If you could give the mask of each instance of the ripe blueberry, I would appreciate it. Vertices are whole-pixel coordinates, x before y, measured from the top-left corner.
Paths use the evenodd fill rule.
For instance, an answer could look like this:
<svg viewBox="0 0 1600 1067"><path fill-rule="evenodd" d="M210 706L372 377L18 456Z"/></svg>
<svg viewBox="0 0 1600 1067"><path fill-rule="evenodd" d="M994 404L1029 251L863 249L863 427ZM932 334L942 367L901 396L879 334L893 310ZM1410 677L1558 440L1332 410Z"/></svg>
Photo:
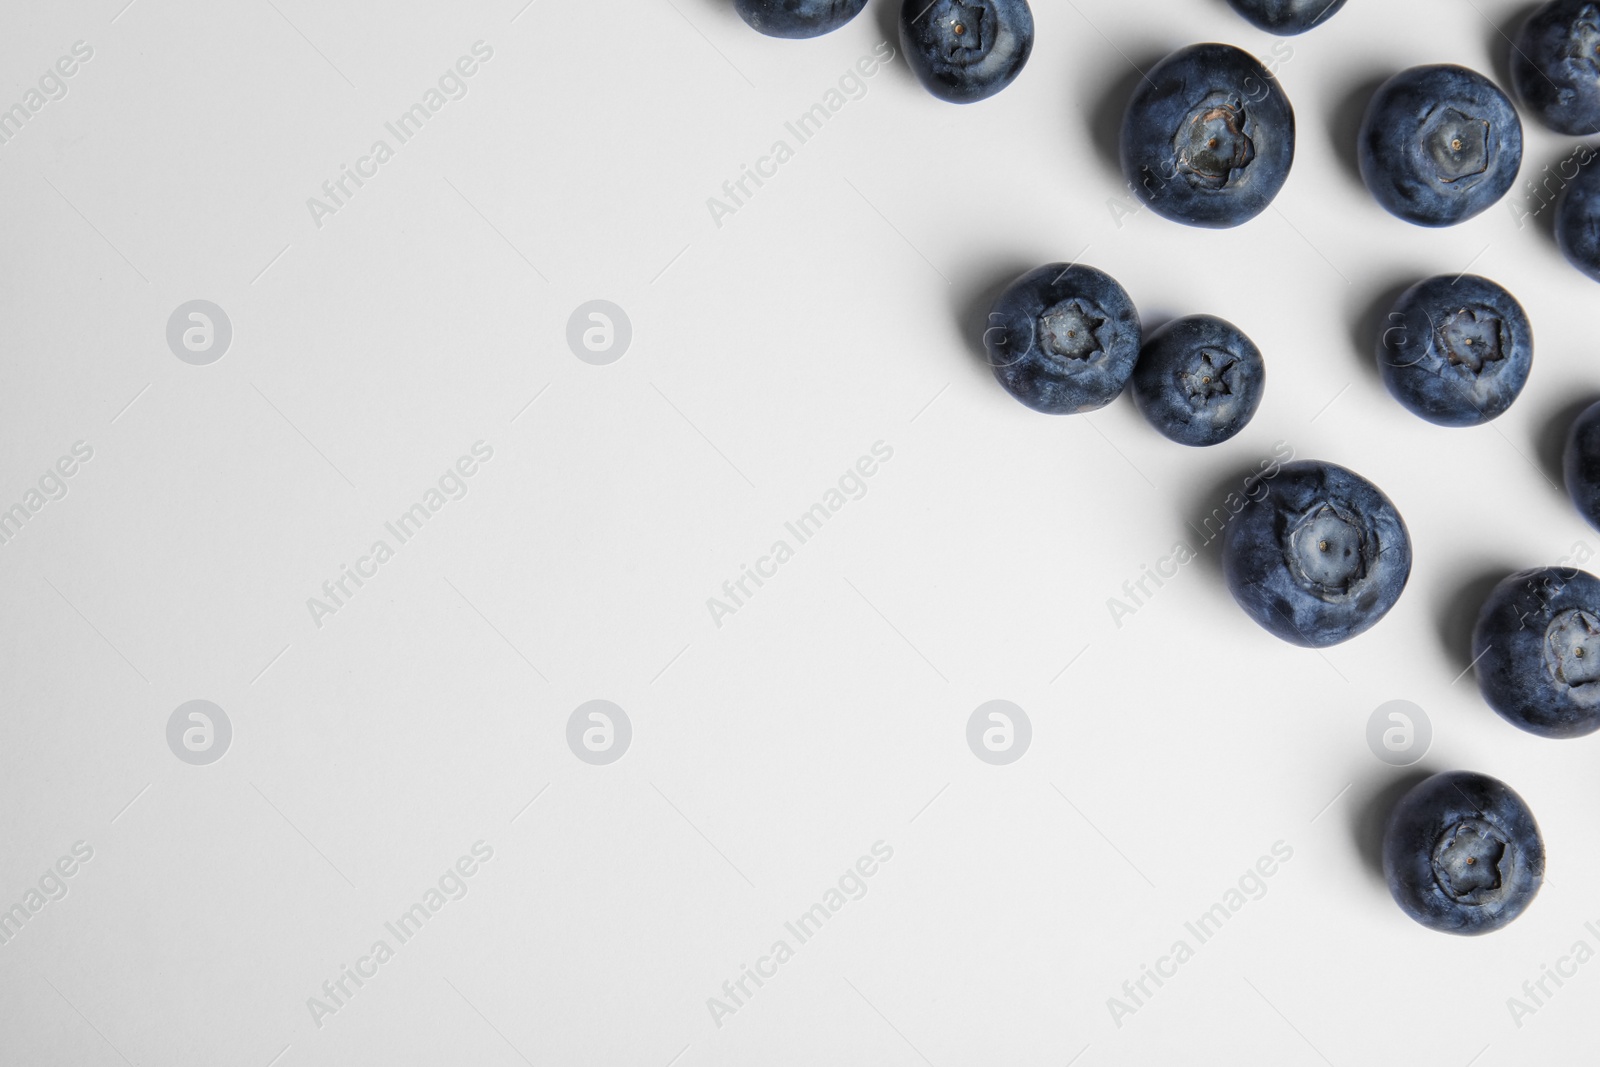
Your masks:
<svg viewBox="0 0 1600 1067"><path fill-rule="evenodd" d="M1230 44L1197 44L1178 50L1152 68L1136 89L1122 120L1120 150L1122 169L1130 189L1161 216L1190 225L1218 228L1237 226L1263 211L1286 183L1295 152L1294 111L1278 82L1254 57Z"/></svg>
<svg viewBox="0 0 1600 1067"><path fill-rule="evenodd" d="M1556 203L1555 228L1558 243L1569 262L1591 278L1600 282L1600 167L1592 164L1581 169L1574 179L1561 190Z"/></svg>
<svg viewBox="0 0 1600 1067"><path fill-rule="evenodd" d="M1533 354L1532 332L1526 313L1514 297L1497 283L1475 275L1441 276L1418 283L1399 298L1376 345L1378 368L1391 394L1413 413L1435 424L1455 427L1479 425L1501 415L1519 395L1529 375Z"/></svg>
<svg viewBox="0 0 1600 1067"><path fill-rule="evenodd" d="M1559 133L1580 136L1600 132L1600 5L1592 0L1552 0L1530 14L1518 34L1510 57L1512 84L1524 103L1545 125Z"/></svg>
<svg viewBox="0 0 1600 1067"><path fill-rule="evenodd" d="M1275 478L1256 480L1248 487L1246 504L1225 528L1222 555L1225 579L1235 600L1261 626L1287 642L1308 647L1326 647L1354 637L1376 624L1398 600L1410 574L1412 555L1406 526L1390 500L1372 483L1343 467L1323 462L1299 461L1285 464Z"/></svg>
<svg viewBox="0 0 1600 1067"><path fill-rule="evenodd" d="M1564 479L1568 493L1579 513L1593 526L1600 530L1600 403L1596 403L1583 411L1570 427L1563 454Z"/></svg>
<svg viewBox="0 0 1600 1067"><path fill-rule="evenodd" d="M1544 737L1567 738L1586 735L1600 728L1600 579L1576 568L1545 567L1516 572L1497 584L1481 609L1473 633L1473 651L1480 692L1494 710L1513 725Z"/></svg>
<svg viewBox="0 0 1600 1067"><path fill-rule="evenodd" d="M904 0L900 20L901 42L909 64L925 88L936 97L954 103L970 103L990 97L1010 85L1027 63L1034 41L1033 16L1027 0Z"/></svg>
<svg viewBox="0 0 1600 1067"><path fill-rule="evenodd" d="M1540 831L1525 801L1503 782L1479 773L1455 771L1436 774L1420 782L1403 796L1388 816L1383 843L1383 867L1390 891L1397 904L1415 921L1432 929L1462 935L1477 935L1499 929L1518 917L1538 893L1544 877L1545 855Z"/></svg>
<svg viewBox="0 0 1600 1067"><path fill-rule="evenodd" d="M1118 396L1131 373L1139 352L1141 329L1137 310L1125 290L1110 276L1091 267L1058 263L1034 269L1010 285L995 303L983 338L991 367L1002 386L1026 406L1048 414L1082 413L1103 407Z"/></svg>
<svg viewBox="0 0 1600 1067"><path fill-rule="evenodd" d="M1174 320L1147 337L1130 381L1136 405L1156 429L1173 441L1194 446L1214 445L1235 436L1249 421L1261 403L1266 371L1260 350L1237 327L1215 316L1200 315Z"/></svg>
<svg viewBox="0 0 1600 1067"><path fill-rule="evenodd" d="M1500 200L1515 180L1521 164L1523 139L1520 121L1510 101L1492 81L1465 67L1442 64L1409 68L1393 76L1378 89L1366 111L1358 138L1358 160L1365 183L1379 204L1398 217L1418 225L1434 227L1453 225L1475 216Z"/></svg>
<svg viewBox="0 0 1600 1067"><path fill-rule="evenodd" d="M768 36L795 39L816 37L833 31L849 22L865 7L866 0L735 0L735 9L751 27Z"/></svg>
<svg viewBox="0 0 1600 1067"><path fill-rule="evenodd" d="M1283 36L1298 35L1322 24L1342 7L1346 0L1228 0L1236 12L1262 30Z"/></svg>

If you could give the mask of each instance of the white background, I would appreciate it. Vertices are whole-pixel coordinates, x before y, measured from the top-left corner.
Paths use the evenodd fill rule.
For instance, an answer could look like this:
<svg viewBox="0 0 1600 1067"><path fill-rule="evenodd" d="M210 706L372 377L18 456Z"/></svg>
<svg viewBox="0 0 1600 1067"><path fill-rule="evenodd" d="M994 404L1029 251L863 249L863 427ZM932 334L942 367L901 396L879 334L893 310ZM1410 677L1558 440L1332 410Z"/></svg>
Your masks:
<svg viewBox="0 0 1600 1067"><path fill-rule="evenodd" d="M1563 263L1540 221L1521 226L1507 204L1442 233L1391 219L1363 192L1353 164L1354 127L1375 83L1407 65L1453 60L1504 80L1505 38L1523 9L1505 0L1354 0L1278 66L1300 124L1295 170L1271 211L1233 232L1188 229L1127 208L1114 157L1114 127L1140 67L1195 40L1226 40L1264 57L1278 44L1214 0L1039 0L1034 56L1011 89L969 108L937 102L896 57L720 229L706 203L895 28L892 0L814 42L773 41L747 29L724 0L315 4L301 0L10 3L0 35L0 105L9 106L80 39L95 55L0 153L5 373L0 388L0 502L9 507L77 440L95 455L0 553L5 706L0 725L0 906L15 903L78 840L95 854L0 953L0 1062L22 1064L700 1064L1571 1063L1588 1053L1600 965L1586 966L1518 1028L1505 1003L1600 921L1596 744L1521 734L1490 713L1464 670L1469 621L1494 577L1600 546L1560 493L1551 444L1575 402L1594 389L1593 284ZM1223 447L1187 450L1155 434L1126 399L1092 416L1042 417L1005 395L975 344L993 293L1025 268L1076 256L1118 277L1150 323L1203 311L1237 322L1265 351L1269 386L1255 422ZM1321 654L1278 643L1232 605L1210 546L1119 627L1105 603L1190 531L1278 441L1371 477L1404 513L1417 559L1407 593L1375 631ZM1401 915L1374 865L1375 827L1403 784L1445 767L1488 771L1523 793L1547 835L1549 880L1523 919L1485 939L1432 934ZM1539 348L1525 395L1492 426L1454 431L1423 424L1386 396L1373 368L1373 334L1399 287L1469 267L1507 285L1528 308ZM314 626L307 602L480 439L494 459L337 614ZM480 39L494 55L427 127L319 229L305 204ZM714 627L706 603L880 439L894 458L736 614ZM480 839L494 858L336 1014L314 1023L307 1002ZM706 1005L880 839L894 858L721 1027ZM1279 840L1294 857L1135 1014L1115 1025L1107 1004ZM587 766L565 744L567 716L594 697L616 701L632 719L632 748L611 766ZM1435 737L1421 764L1396 770L1367 748L1368 717L1396 697L1424 707ZM167 316L196 297L226 309L235 338L219 363L190 367L166 347ZM995 697L1026 709L1034 740L1018 763L989 767L966 748L967 716ZM219 763L190 767L166 747L167 717L196 697L224 707L235 737ZM596 297L624 307L635 336L620 362L591 367L567 349L568 315ZM1525 177L1574 147L1528 122Z"/></svg>

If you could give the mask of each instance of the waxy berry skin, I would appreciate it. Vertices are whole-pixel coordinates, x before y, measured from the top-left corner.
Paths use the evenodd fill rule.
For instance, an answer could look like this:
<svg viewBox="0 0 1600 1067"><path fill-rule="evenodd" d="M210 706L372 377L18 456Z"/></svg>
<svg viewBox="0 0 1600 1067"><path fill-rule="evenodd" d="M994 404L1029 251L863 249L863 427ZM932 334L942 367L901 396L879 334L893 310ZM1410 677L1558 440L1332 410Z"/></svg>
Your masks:
<svg viewBox="0 0 1600 1067"><path fill-rule="evenodd" d="M813 38L836 30L850 21L866 6L866 0L735 0L735 8L744 21L758 31L771 37L796 39Z"/></svg>
<svg viewBox="0 0 1600 1067"><path fill-rule="evenodd" d="M1299 35L1322 24L1338 12L1347 0L1228 0L1236 12L1262 30L1282 36Z"/></svg>
<svg viewBox="0 0 1600 1067"><path fill-rule="evenodd" d="M1545 867L1545 850L1539 828L1526 802L1506 784L1487 775L1461 771L1438 773L1420 782L1402 797L1388 817L1383 842L1383 868L1392 897L1408 916L1430 929L1461 935L1479 935L1502 928L1522 914L1541 888Z"/></svg>
<svg viewBox="0 0 1600 1067"><path fill-rule="evenodd" d="M1295 153L1295 120L1292 106L1276 78L1252 55L1227 44L1197 44L1176 51L1151 69L1139 84L1125 112L1121 126L1120 155L1124 178L1136 196L1164 218L1194 226L1224 229L1240 225L1264 211L1286 183Z"/></svg>
<svg viewBox="0 0 1600 1067"><path fill-rule="evenodd" d="M1480 425L1502 415L1520 395L1531 370L1534 349L1531 325L1522 305L1499 284L1477 275L1441 275L1422 281L1398 298L1376 343L1377 364L1383 380L1394 398L1419 417L1438 425L1456 427Z"/></svg>
<svg viewBox="0 0 1600 1067"><path fill-rule="evenodd" d="M1426 227L1450 226L1474 217L1500 200L1514 183L1521 165L1523 146L1522 125L1511 102L1491 80L1469 69L1454 64L1411 67L1393 76L1377 90L1366 111L1358 138L1358 161L1365 184L1381 206L1403 220Z"/></svg>
<svg viewBox="0 0 1600 1067"><path fill-rule="evenodd" d="M1034 40L1034 19L1027 0L904 0L900 18L901 43L910 67L924 87L933 95L951 103L971 103L993 96L1011 84L1021 72L1030 57Z"/></svg>
<svg viewBox="0 0 1600 1067"><path fill-rule="evenodd" d="M1147 336L1131 380L1132 395L1138 408L1158 431L1175 442L1193 446L1212 446L1235 436L1252 418L1260 404L1265 384L1265 363L1257 346L1234 325L1214 316L1200 315L1173 320Z"/></svg>
<svg viewBox="0 0 1600 1067"><path fill-rule="evenodd" d="M1396 508L1374 484L1345 468L1326 462L1300 461L1285 464L1274 478L1253 481L1244 507L1224 528L1222 558L1225 580L1236 601L1258 624L1286 642L1321 649L1347 640L1374 626L1397 602L1411 573L1412 553L1408 531Z"/></svg>
<svg viewBox="0 0 1600 1067"><path fill-rule="evenodd" d="M1600 4L1592 0L1553 0L1534 11L1521 27L1510 54L1511 82L1526 108L1550 129L1565 135L1584 136L1600 132Z"/></svg>
<svg viewBox="0 0 1600 1067"><path fill-rule="evenodd" d="M1092 267L1055 263L1032 270L1011 284L995 302L983 340L991 368L1003 387L1026 406L1047 414L1071 414L1097 410L1117 398L1132 372L1140 350L1141 326L1137 310L1125 290L1112 277Z"/></svg>
<svg viewBox="0 0 1600 1067"><path fill-rule="evenodd" d="M1480 610L1473 633L1474 667L1481 694L1494 711L1518 728L1548 738L1581 737L1600 729L1600 579L1577 568L1545 567L1515 572L1496 585Z"/></svg>

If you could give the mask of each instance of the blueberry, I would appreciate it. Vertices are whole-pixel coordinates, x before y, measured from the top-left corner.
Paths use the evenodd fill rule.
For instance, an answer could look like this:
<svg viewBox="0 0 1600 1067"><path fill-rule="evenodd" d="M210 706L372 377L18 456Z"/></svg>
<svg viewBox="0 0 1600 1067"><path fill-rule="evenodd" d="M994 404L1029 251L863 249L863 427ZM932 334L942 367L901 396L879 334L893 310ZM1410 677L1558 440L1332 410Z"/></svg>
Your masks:
<svg viewBox="0 0 1600 1067"><path fill-rule="evenodd" d="M909 64L925 88L936 97L954 103L970 103L990 97L1009 86L1029 60L1034 40L1033 16L1027 0L904 0L900 20L901 42Z"/></svg>
<svg viewBox="0 0 1600 1067"><path fill-rule="evenodd" d="M1580 136L1600 132L1600 5L1590 0L1552 0L1533 12L1519 32L1511 53L1511 78L1514 87L1526 105L1544 124L1559 133Z"/></svg>
<svg viewBox="0 0 1600 1067"><path fill-rule="evenodd" d="M1243 507L1224 529L1222 555L1225 579L1236 601L1258 624L1285 641L1307 647L1328 647L1360 634L1378 622L1397 601L1409 577L1412 555L1406 526L1390 500L1371 482L1340 466L1324 462L1301 461L1284 464L1275 477L1251 481Z"/></svg>
<svg viewBox="0 0 1600 1067"><path fill-rule="evenodd" d="M1584 148L1590 165L1583 167L1558 195L1555 214L1555 230L1558 243L1569 262L1594 280L1600 281L1600 167L1593 166L1594 153Z"/></svg>
<svg viewBox="0 0 1600 1067"><path fill-rule="evenodd" d="M1442 64L1409 68L1392 77L1377 90L1366 111L1358 138L1358 161L1366 185L1379 204L1398 217L1418 225L1436 227L1456 224L1477 215L1501 199L1514 182L1522 160L1522 127L1512 103L1492 81L1473 71L1457 65Z"/></svg>
<svg viewBox="0 0 1600 1067"><path fill-rule="evenodd" d="M849 22L865 7L866 0L735 0L735 9L751 27L768 36L795 39L816 37L833 31Z"/></svg>
<svg viewBox="0 0 1600 1067"><path fill-rule="evenodd" d="M1518 918L1537 894L1544 878L1545 857L1542 839L1533 815L1522 798L1500 780L1479 773L1456 771L1434 774L1409 790L1389 813L1383 840L1383 866L1389 889L1397 904L1415 921L1434 930L1463 935L1478 935L1498 929Z"/></svg>
<svg viewBox="0 0 1600 1067"><path fill-rule="evenodd" d="M1250 420L1260 405L1265 379L1265 365L1258 347L1235 326L1217 317L1202 315L1174 320L1154 332L1145 341L1131 379L1133 397L1139 409L1157 430L1175 442L1196 446L1214 445L1235 436Z"/></svg>
<svg viewBox="0 0 1600 1067"><path fill-rule="evenodd" d="M1492 708L1514 726L1545 737L1566 738L1586 735L1600 728L1600 579L1575 568L1546 567L1515 572L1495 586L1480 612L1473 633L1473 652L1480 691Z"/></svg>
<svg viewBox="0 0 1600 1067"><path fill-rule="evenodd" d="M990 364L1001 385L1028 407L1051 415L1096 411L1116 398L1126 384L1139 353L1141 329L1137 310L1125 290L1110 276L1091 267L1054 263L1028 272L1009 286L995 303L984 338Z"/></svg>
<svg viewBox="0 0 1600 1067"><path fill-rule="evenodd" d="M1236 12L1262 30L1283 36L1298 35L1320 25L1342 7L1346 0L1228 0Z"/></svg>
<svg viewBox="0 0 1600 1067"><path fill-rule="evenodd" d="M1571 425L1566 441L1563 456L1564 479L1568 493L1579 513L1593 526L1600 530L1600 402L1585 409Z"/></svg>
<svg viewBox="0 0 1600 1067"><path fill-rule="evenodd" d="M1152 68L1138 86L1124 114L1121 129L1121 165L1130 189L1161 216L1190 225L1220 228L1238 226L1269 206L1287 179L1294 156L1295 128L1293 109L1279 84L1254 57L1230 44L1197 44L1178 50Z"/></svg>
<svg viewBox="0 0 1600 1067"><path fill-rule="evenodd" d="M1378 368L1392 396L1415 414L1432 423L1454 427L1479 425L1501 415L1519 395L1530 373L1533 351L1532 330L1526 314L1516 299L1500 285L1476 275L1435 276L1413 286L1399 298L1376 345Z"/></svg>

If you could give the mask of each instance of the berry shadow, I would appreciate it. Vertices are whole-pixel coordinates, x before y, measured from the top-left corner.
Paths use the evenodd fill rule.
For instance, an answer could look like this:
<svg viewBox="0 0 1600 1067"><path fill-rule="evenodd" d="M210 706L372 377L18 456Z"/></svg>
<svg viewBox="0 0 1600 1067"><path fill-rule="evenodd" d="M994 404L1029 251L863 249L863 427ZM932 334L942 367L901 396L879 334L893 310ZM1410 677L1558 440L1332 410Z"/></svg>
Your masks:
<svg viewBox="0 0 1600 1067"><path fill-rule="evenodd" d="M1525 22L1542 4L1537 1L1518 6L1508 18L1502 19L1498 24L1490 23L1485 29L1485 50L1490 60L1492 76L1499 87L1509 96L1514 96L1510 70L1510 62L1516 36Z"/></svg>
<svg viewBox="0 0 1600 1067"><path fill-rule="evenodd" d="M1357 796L1350 806L1349 828L1362 864L1372 876L1386 885L1382 862L1384 832L1388 816L1400 799L1415 786L1436 772L1430 768L1410 767L1399 770L1397 775L1356 784Z"/></svg>
<svg viewBox="0 0 1600 1067"><path fill-rule="evenodd" d="M897 76L904 75L915 81L915 76L910 73L909 67L903 60L904 50L900 34L900 14L903 0L874 0L869 5L871 16L875 19L881 39L889 43L895 50L895 62L889 65L897 68L901 68Z"/></svg>
<svg viewBox="0 0 1600 1067"><path fill-rule="evenodd" d="M1136 89L1146 78L1145 73L1161 61L1171 50L1150 46L1126 54L1129 62L1124 72L1110 82L1099 96L1095 98L1089 114L1090 134L1098 152L1114 174L1122 174L1120 145L1123 116Z"/></svg>
<svg viewBox="0 0 1600 1067"><path fill-rule="evenodd" d="M989 316L998 298L1016 279L1041 264L1012 259L997 261L1000 265L979 275L981 283L967 291L955 290L952 308L956 329L965 341L969 354L986 373L992 370L984 342L984 335L990 324Z"/></svg>
<svg viewBox="0 0 1600 1067"><path fill-rule="evenodd" d="M1506 195L1505 202L1517 220L1519 230L1534 229L1551 249L1560 250L1556 234L1556 203L1560 192L1570 183L1571 179L1563 177L1562 170L1567 169L1575 176L1578 172L1574 168L1574 149L1570 147L1552 158L1542 170L1534 170L1530 161L1525 158L1519 180Z"/></svg>
<svg viewBox="0 0 1600 1067"><path fill-rule="evenodd" d="M1564 402L1541 423L1534 443L1538 462L1545 475L1559 489L1565 489L1563 459L1567 437L1574 422L1581 413L1600 400L1600 391L1586 390L1579 395Z"/></svg>
<svg viewBox="0 0 1600 1067"><path fill-rule="evenodd" d="M1199 490L1184 505L1182 513L1185 517L1184 527L1178 532L1183 542L1194 551L1197 565L1221 584L1223 577L1221 541L1227 526L1235 520L1245 501L1249 482L1261 474L1258 462L1232 464L1220 470L1214 478L1201 482Z"/></svg>
<svg viewBox="0 0 1600 1067"><path fill-rule="evenodd" d="M1495 586L1515 570L1510 566L1498 564L1477 569L1440 603L1435 621L1437 636L1454 669L1464 674L1473 663L1472 634L1479 612Z"/></svg>
<svg viewBox="0 0 1600 1067"><path fill-rule="evenodd" d="M1357 293L1355 305L1349 316L1351 330L1350 337L1353 352L1362 371L1379 384L1382 380L1377 364L1377 344L1388 323L1388 318L1399 298L1422 278L1414 273L1397 278L1391 276L1391 280L1374 291L1370 290L1364 299Z"/></svg>
<svg viewBox="0 0 1600 1067"><path fill-rule="evenodd" d="M1331 142L1336 157L1351 180L1359 187L1365 188L1358 161L1358 144L1360 128L1368 105L1378 89L1396 70L1373 71L1366 74L1335 104L1328 128Z"/></svg>

